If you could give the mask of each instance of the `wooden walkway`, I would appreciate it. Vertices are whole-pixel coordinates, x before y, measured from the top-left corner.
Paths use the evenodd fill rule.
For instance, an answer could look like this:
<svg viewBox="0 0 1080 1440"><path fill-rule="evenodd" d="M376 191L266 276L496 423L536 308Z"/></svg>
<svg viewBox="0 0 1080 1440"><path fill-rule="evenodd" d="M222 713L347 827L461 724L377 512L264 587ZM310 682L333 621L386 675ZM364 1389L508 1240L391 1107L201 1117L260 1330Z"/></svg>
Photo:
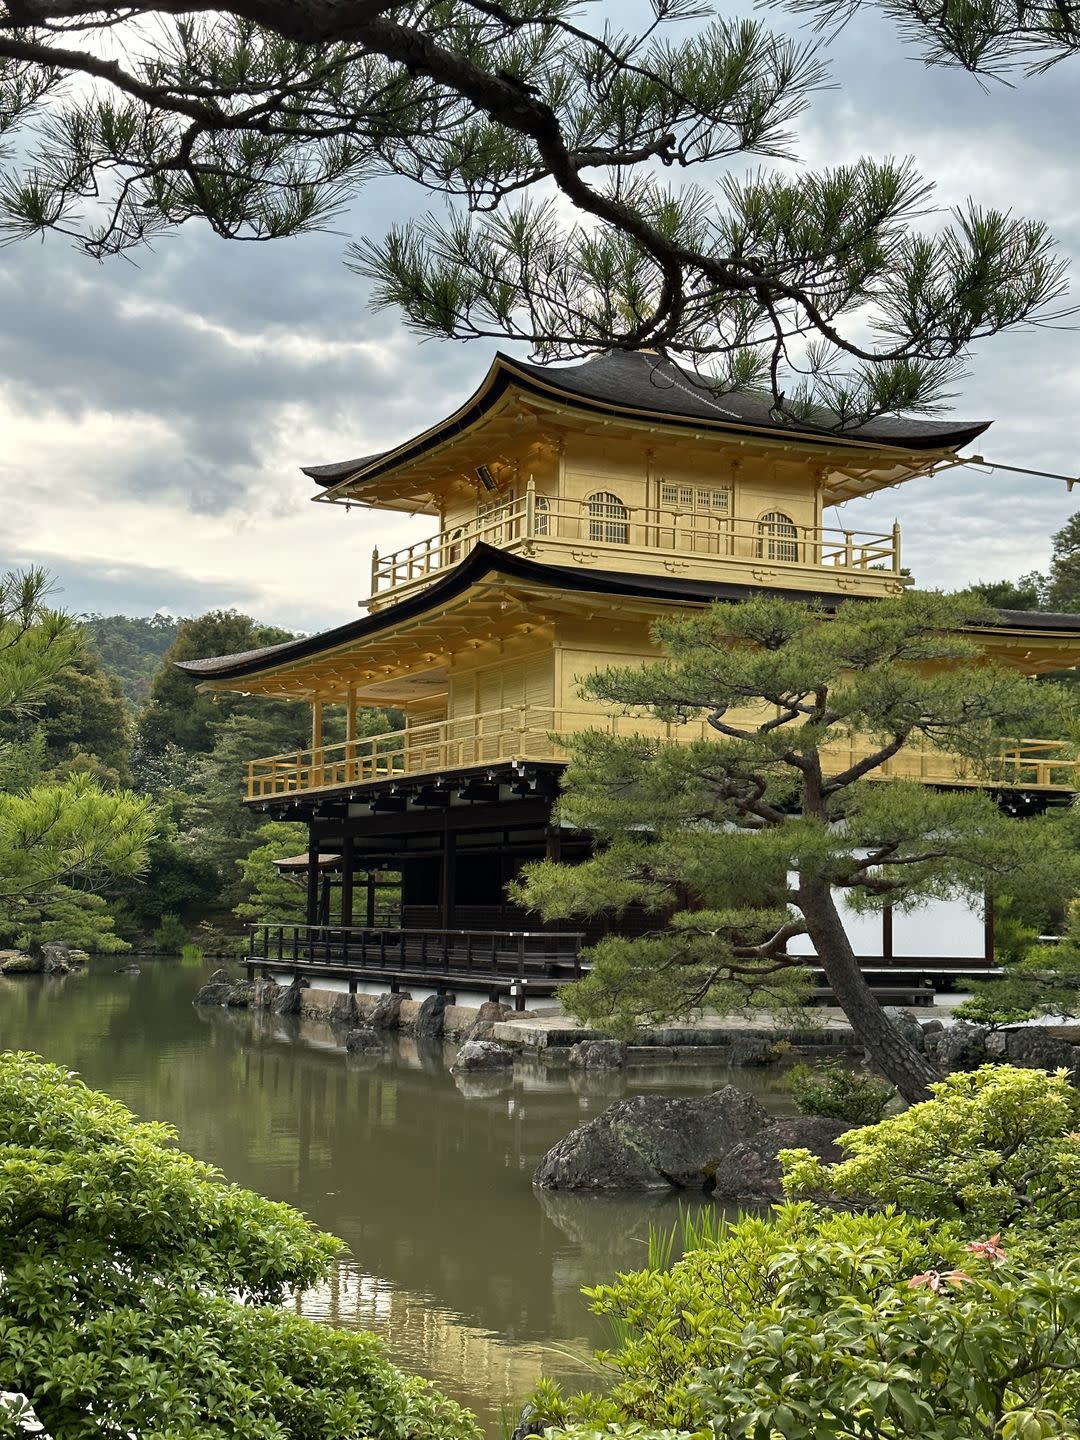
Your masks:
<svg viewBox="0 0 1080 1440"><path fill-rule="evenodd" d="M486 994L491 1000L509 999L520 1012L531 1000L552 999L559 987L582 976L588 969L579 956L586 937L579 932L448 930L260 924L252 927L246 964L249 978L288 970L307 979L345 980L353 994L367 981L396 993L412 985L451 995L459 991ZM930 1005L939 990L964 989L971 980L996 976L1002 972L985 959L945 957L867 957L859 958L865 977L883 1004ZM806 963L815 982L811 997L817 1004L835 1003L821 967L809 956Z"/></svg>

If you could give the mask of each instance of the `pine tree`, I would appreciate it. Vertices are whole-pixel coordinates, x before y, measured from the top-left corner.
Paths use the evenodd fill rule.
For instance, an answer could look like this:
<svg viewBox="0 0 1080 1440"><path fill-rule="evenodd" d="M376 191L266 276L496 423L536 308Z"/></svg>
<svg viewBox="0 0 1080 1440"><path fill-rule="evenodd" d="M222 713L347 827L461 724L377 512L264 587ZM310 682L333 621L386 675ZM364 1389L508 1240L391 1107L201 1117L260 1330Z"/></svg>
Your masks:
<svg viewBox="0 0 1080 1440"><path fill-rule="evenodd" d="M875 1064L909 1101L924 1098L935 1071L890 1023L863 977L839 915L838 893L857 909L914 908L927 899L960 898L1008 884L1011 894L1036 886L1051 903L1080 889L1078 859L1067 826L1054 814L1019 821L1003 814L991 794L973 785L947 789L880 776L886 762L914 743L953 755L968 779L993 784L1006 743L1037 726L1065 734L1071 709L1064 693L988 663L975 635L994 615L973 599L910 592L895 600L843 602L830 619L814 607L765 597L655 623L654 634L668 658L636 668L611 668L588 677L581 695L621 712L624 735L600 728L571 737L558 818L595 836L595 856L577 867L543 861L527 867L515 897L547 918L617 912L634 903L653 913L656 928L641 938L608 937L591 948L592 972L563 993L566 1004L585 1021L626 1030L643 1018L680 1015L709 1002L720 1007L796 1001L799 960L787 953L794 936L808 934L834 995ZM662 727L704 716L716 737L687 744L662 738Z"/></svg>

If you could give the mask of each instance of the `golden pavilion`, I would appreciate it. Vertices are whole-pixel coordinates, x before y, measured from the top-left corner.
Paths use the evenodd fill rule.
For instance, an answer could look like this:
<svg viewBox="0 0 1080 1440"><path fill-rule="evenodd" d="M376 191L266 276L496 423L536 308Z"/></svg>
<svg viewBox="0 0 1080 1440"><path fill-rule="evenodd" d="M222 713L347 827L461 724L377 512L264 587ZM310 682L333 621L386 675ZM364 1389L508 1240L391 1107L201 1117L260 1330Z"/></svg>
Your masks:
<svg viewBox="0 0 1080 1440"><path fill-rule="evenodd" d="M899 528L863 534L835 521L835 506L954 467L987 424L891 417L840 431L778 419L766 394L718 394L691 372L648 353L608 353L574 366L538 366L498 354L478 390L441 422L387 452L307 469L319 502L431 516L431 534L399 551L373 555L365 615L334 629L256 651L183 664L207 688L307 701L311 708L311 744L305 751L250 760L246 801L274 818L305 821L308 830L306 926L257 926L253 955L398 985L413 976L496 995L544 994L577 969L580 944L592 933L542 927L507 900L506 886L526 860L586 854L589 838L552 822L563 757L556 737L587 727L642 725L578 697L579 680L593 669L654 657L649 627L657 616L767 591L822 603L899 594L905 584ZM1005 611L976 635L990 657L1034 676L1080 663L1080 616ZM1020 742L1007 757L1000 788L1019 811L1070 798L1076 770L1052 742ZM976 783L942 753L909 745L885 771L947 786ZM390 734L358 736L357 710L374 706L398 710L405 722ZM376 913L375 892L389 874L400 877L400 902L390 927ZM323 743L325 707L344 707L345 740ZM867 961L894 962L891 921ZM703 733L693 724L677 728L676 739Z"/></svg>

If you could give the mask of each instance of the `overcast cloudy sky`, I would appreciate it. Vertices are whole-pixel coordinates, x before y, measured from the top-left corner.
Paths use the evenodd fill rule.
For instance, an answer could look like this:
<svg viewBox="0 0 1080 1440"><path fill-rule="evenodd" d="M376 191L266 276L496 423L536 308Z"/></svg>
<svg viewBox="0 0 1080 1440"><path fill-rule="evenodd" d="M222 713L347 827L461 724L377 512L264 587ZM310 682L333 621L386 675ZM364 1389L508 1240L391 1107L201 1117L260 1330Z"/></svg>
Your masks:
<svg viewBox="0 0 1080 1440"><path fill-rule="evenodd" d="M259 245L231 244L192 229L164 239L137 261L93 265L57 238L0 250L0 568L41 562L59 578L62 604L75 611L189 614L232 605L305 631L351 618L366 587L371 546L389 549L427 531L431 522L314 505L299 466L367 453L406 438L454 407L481 378L495 347L418 341L388 316L367 311L363 286L341 263L346 233ZM862 154L915 156L947 205L968 196L1048 221L1074 263L1074 289L1080 299L1080 156L1077 145L1080 60L1064 64L1043 77L985 90L957 71L929 70L899 52L886 22L869 17L850 27L831 51L837 89L821 96L801 128L808 163L832 164ZM973 471L961 471L846 507L841 524L863 530L902 521L906 559L921 583L948 586L1045 567L1050 538L1080 503L1061 483ZM954 408L962 417L995 419L981 453L1009 463L1080 474L1073 429L1080 404L1080 331L1004 336L982 345ZM364 191L343 231L378 230L416 204L404 187L384 184Z"/></svg>

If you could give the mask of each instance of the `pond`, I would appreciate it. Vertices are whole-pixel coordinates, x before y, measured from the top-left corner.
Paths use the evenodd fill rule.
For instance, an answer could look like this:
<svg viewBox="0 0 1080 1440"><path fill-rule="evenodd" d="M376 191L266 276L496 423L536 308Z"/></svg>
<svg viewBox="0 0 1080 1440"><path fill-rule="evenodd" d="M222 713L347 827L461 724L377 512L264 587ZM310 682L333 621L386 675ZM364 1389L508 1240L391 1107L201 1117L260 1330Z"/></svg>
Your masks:
<svg viewBox="0 0 1080 1440"><path fill-rule="evenodd" d="M530 1177L541 1155L566 1132L626 1093L698 1093L730 1082L752 1090L774 1111L793 1108L776 1071L667 1066L620 1075L575 1075L523 1058L507 1081L459 1083L447 1072L456 1046L396 1039L378 1062L346 1056L330 1028L318 1023L239 1011L195 1009L190 1002L210 967L146 958L138 975L115 973L117 958L95 960L86 976L0 978L0 1041L5 1049L30 1049L72 1068L147 1119L171 1121L186 1149L221 1168L231 1180L297 1206L349 1248L325 1289L303 1296L298 1308L315 1318L377 1331L397 1364L429 1377L475 1411L494 1437L541 1372L577 1385L589 1379L585 1356L607 1337L580 1297L580 1288L642 1263L650 1223L672 1223L678 1212L667 1199L580 1197L534 1193Z"/></svg>

